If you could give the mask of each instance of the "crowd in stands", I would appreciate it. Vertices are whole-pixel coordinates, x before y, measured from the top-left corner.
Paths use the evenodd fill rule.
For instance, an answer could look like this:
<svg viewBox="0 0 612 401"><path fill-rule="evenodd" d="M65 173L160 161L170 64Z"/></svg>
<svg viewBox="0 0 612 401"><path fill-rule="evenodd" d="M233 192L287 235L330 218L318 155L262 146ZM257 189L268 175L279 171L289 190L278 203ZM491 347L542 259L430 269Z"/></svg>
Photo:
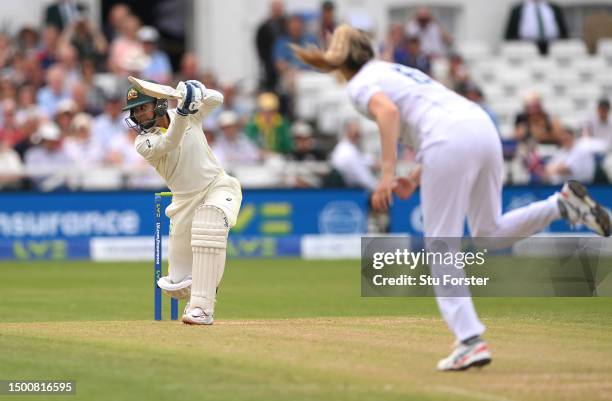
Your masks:
<svg viewBox="0 0 612 401"><path fill-rule="evenodd" d="M286 12L282 0L270 0L268 16L257 27L253 40L261 70L257 92L247 92L236 83L225 81L210 70L203 69L194 53L185 53L174 71L168 55L160 46L160 34L153 26L144 26L125 4L114 4L101 28L92 21L84 7L74 1L62 1L49 5L41 26L24 26L17 33L0 32L0 189L35 189L39 190L74 189L161 188L163 184L152 169L135 151L133 142L137 132L127 128L122 108L130 74L175 86L181 80L196 79L224 94L224 104L208 116L203 123L206 137L220 163L246 186L314 187L343 186L373 189L377 180L376 156L365 146L364 129L360 119L346 118L332 136L323 134L316 120L301 116L296 107L300 76L313 72L293 55L290 44L327 46L338 19L333 1L323 1L316 19ZM610 182L612 178L612 124L608 98L599 97L595 108L584 115L579 126L565 126L556 114L547 111L546 100L535 90L523 87L523 109L515 117L512 129L505 132L494 109L487 102L487 89L475 76L454 38L427 7L418 7L408 21L392 22L376 47L381 59L417 68L484 108L499 129L508 171L506 178L509 183L558 183L571 177L586 182ZM562 9L543 0L524 0L509 11L505 40L534 42L543 58L552 44L569 36ZM403 162L414 163L414 150L407 143L399 150Z"/></svg>

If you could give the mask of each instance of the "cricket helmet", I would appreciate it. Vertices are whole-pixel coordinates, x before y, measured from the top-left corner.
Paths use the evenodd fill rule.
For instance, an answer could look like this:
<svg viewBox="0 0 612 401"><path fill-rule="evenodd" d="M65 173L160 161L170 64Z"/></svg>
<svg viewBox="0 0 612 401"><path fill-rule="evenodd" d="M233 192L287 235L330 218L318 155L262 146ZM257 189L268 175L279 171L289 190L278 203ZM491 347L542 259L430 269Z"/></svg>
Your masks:
<svg viewBox="0 0 612 401"><path fill-rule="evenodd" d="M128 88L126 95L126 106L121 110L130 112L130 116L125 119L127 125L131 128L141 131L152 128L155 124L158 118L162 117L165 115L168 108L168 103L167 99L159 99L145 94L140 91L133 85ZM147 104L148 103L154 103L154 111L155 117L151 120L140 123L134 118L134 108L141 105Z"/></svg>

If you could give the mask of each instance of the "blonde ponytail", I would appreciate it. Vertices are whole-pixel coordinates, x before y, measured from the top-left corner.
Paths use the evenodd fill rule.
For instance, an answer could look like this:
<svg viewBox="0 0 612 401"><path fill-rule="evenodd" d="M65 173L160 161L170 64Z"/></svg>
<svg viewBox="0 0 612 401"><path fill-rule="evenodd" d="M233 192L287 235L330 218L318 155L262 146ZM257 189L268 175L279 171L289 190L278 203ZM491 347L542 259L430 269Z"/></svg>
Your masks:
<svg viewBox="0 0 612 401"><path fill-rule="evenodd" d="M311 66L321 71L328 72L338 69L344 66L357 69L371 59L372 59L374 54L367 34L351 27L347 24L343 24L335 29L329 47L325 52L319 48L313 47L305 48L295 45L290 45L296 57L306 64Z"/></svg>

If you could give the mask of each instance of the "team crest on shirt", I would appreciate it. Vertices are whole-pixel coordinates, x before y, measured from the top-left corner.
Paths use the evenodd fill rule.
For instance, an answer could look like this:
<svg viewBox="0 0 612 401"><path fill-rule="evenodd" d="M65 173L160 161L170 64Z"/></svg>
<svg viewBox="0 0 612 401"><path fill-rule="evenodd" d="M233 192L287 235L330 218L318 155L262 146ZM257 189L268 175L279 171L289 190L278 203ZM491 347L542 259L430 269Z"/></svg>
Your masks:
<svg viewBox="0 0 612 401"><path fill-rule="evenodd" d="M138 97L138 91L135 89L133 88L129 90L127 94L127 99L128 101L134 99Z"/></svg>

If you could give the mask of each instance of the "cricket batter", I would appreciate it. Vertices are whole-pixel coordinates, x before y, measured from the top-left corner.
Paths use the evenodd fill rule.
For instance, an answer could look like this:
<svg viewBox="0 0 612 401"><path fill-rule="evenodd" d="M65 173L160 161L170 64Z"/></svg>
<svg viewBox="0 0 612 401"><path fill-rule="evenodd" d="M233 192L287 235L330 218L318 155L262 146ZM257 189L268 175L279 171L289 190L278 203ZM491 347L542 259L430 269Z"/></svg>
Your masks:
<svg viewBox="0 0 612 401"><path fill-rule="evenodd" d="M212 325L213 321L216 292L224 272L228 231L236 222L242 199L240 184L236 179L226 174L214 156L205 138L201 121L215 108L223 102L223 94L207 88L197 80L178 83L177 89L183 94L176 109L168 110L168 99L158 99L144 94L132 87L127 91L125 111L129 109L130 115L126 120L127 125L140 133L135 141L136 149L160 174L173 194L172 202L165 211L170 220L169 261L169 275L159 279L158 284L164 292L175 298L190 298L181 320L187 324Z"/></svg>
<svg viewBox="0 0 612 401"><path fill-rule="evenodd" d="M377 122L380 134L382 153L382 168L380 181L372 196L372 205L379 210L386 210L390 204L394 189L402 199L410 196L419 184L425 237L430 239L463 237L466 217L472 237L501 237L509 241L529 236L542 230L555 220L563 217L573 224L584 224L602 236L610 235L610 221L608 213L587 195L586 188L575 181L566 183L560 192L546 199L502 215L501 202L503 163L501 145L495 127L484 111L477 105L446 88L418 70L395 64L376 60L367 34L343 24L335 30L328 50L324 52L320 49L293 47L295 54L304 62L324 72L338 71L347 81L350 99L361 113ZM437 302L442 315L457 340L457 346L448 357L439 361L437 368L442 371L461 370L490 363L492 354L481 337L485 328L478 318L467 288L463 297L457 297L442 286L436 286ZM398 134L408 128L421 166L408 178L395 179L396 154ZM441 276L440 266L432 265L432 276Z"/></svg>

